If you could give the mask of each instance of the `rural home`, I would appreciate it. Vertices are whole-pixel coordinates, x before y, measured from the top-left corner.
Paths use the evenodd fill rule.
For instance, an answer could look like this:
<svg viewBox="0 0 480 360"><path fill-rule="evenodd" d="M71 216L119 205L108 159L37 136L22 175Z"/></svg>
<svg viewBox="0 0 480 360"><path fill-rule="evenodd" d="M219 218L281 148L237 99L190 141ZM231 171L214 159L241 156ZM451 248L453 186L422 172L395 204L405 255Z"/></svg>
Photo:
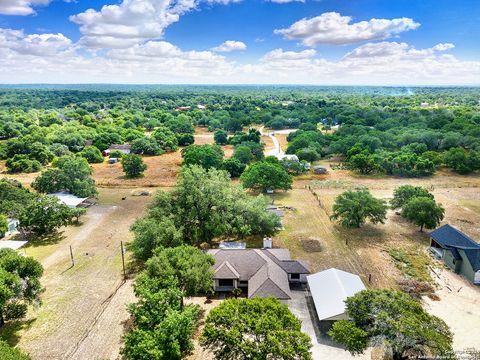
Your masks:
<svg viewBox="0 0 480 360"><path fill-rule="evenodd" d="M311 298L312 298L319 322L319 327L322 332L328 332L335 321L340 320L348 319L345 306L345 300L349 297L353 296L359 292L366 289L362 281L358 275L350 273L334 268L333 268L307 276L307 280Z"/></svg>
<svg viewBox="0 0 480 360"><path fill-rule="evenodd" d="M247 294L248 298L257 297L267 297L272 296L282 300L286 300L291 299L290 284L306 283L306 276L309 272L307 266L299 261L291 260L289 251L286 249L214 249L207 252L214 257L216 261L212 268L214 273L214 287L216 292L229 292L236 288L240 288Z"/></svg>
<svg viewBox="0 0 480 360"><path fill-rule="evenodd" d="M129 144L111 144L109 148L103 151L103 155L106 156L111 152L114 151L119 151L123 153L124 154L129 154L131 150L131 145Z"/></svg>
<svg viewBox="0 0 480 360"><path fill-rule="evenodd" d="M456 273L461 275L473 283L479 285L480 283L480 245L465 234L450 225L446 224L430 233L431 243L431 251L436 257L440 259L452 270Z"/></svg>
<svg viewBox="0 0 480 360"><path fill-rule="evenodd" d="M299 162L299 159L297 155L293 154L286 154L282 153L277 155L278 160L283 161L281 160L286 160Z"/></svg>

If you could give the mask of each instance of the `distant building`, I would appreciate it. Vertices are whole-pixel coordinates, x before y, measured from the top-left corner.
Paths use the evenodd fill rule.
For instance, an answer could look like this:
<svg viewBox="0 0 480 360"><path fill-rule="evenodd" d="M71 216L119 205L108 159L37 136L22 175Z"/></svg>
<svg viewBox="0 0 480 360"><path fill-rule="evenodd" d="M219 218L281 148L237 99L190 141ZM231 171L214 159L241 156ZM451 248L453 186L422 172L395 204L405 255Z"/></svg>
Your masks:
<svg viewBox="0 0 480 360"><path fill-rule="evenodd" d="M456 273L461 275L474 284L480 285L480 245L465 234L450 225L446 224L435 230L430 233L431 243L430 250L436 257L440 259L452 270Z"/></svg>
<svg viewBox="0 0 480 360"><path fill-rule="evenodd" d="M126 143L127 144L113 144L107 149L103 151L103 155L106 156L111 152L114 151L119 151L123 153L124 154L129 154L131 150L131 145Z"/></svg>
<svg viewBox="0 0 480 360"><path fill-rule="evenodd" d="M306 282L306 276L309 272L308 267L300 261L291 260L289 251L286 249L214 249L207 252L214 257L216 261L212 268L214 275L214 287L216 292L230 292L235 288L239 288L243 290L248 298L259 297L267 297L272 296L284 300L291 299L290 284Z"/></svg>
<svg viewBox="0 0 480 360"><path fill-rule="evenodd" d="M284 154L282 153L277 155L277 159L281 161L282 160L299 161L299 158L294 154Z"/></svg>
<svg viewBox="0 0 480 360"><path fill-rule="evenodd" d="M307 280L311 298L312 298L316 311L319 322L319 327L322 332L327 332L331 327L335 321L348 319L346 312L345 300L349 297L353 296L359 292L366 289L362 281L359 276L354 274L333 268L307 276Z"/></svg>
<svg viewBox="0 0 480 360"><path fill-rule="evenodd" d="M117 163L119 159L117 158L109 158L108 161L109 164L113 164Z"/></svg>
<svg viewBox="0 0 480 360"><path fill-rule="evenodd" d="M316 166L313 166L313 170L315 174L326 174L328 173L328 169L326 167L318 165L314 165Z"/></svg>
<svg viewBox="0 0 480 360"><path fill-rule="evenodd" d="M191 109L191 106L181 106L183 107L178 107L174 110L179 111L185 111Z"/></svg>
<svg viewBox="0 0 480 360"><path fill-rule="evenodd" d="M206 109L206 106L204 105L198 104L197 107L197 109L202 110Z"/></svg>

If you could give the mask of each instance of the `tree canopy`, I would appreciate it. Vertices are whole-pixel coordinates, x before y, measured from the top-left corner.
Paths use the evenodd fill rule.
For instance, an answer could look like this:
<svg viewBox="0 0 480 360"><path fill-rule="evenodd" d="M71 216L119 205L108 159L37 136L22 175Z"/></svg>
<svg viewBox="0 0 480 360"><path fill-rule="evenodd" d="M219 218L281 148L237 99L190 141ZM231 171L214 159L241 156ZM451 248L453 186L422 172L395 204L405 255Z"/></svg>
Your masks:
<svg viewBox="0 0 480 360"><path fill-rule="evenodd" d="M344 345L353 355L363 353L369 345L385 344L392 349L394 359L402 359L410 357L425 357L452 356L452 334L444 321L427 313L418 302L409 295L395 290L365 290L346 300L346 311L351 320L342 320L335 322L329 334L334 340Z"/></svg>
<svg viewBox="0 0 480 360"><path fill-rule="evenodd" d="M293 181L292 176L278 163L273 163L269 161L262 161L250 165L243 173L240 178L242 183L245 188L256 190L260 190L264 192L268 190L274 190L278 189L285 190L291 189Z"/></svg>
<svg viewBox="0 0 480 360"><path fill-rule="evenodd" d="M241 238L252 235L272 235L278 229L280 224L277 216L265 211L268 201L262 196L252 197L246 194L242 188L232 184L226 172L212 168L208 170L198 166L183 167L179 175L175 188L169 192L160 191L154 199L146 216L138 220L132 227L136 237L130 246L136 257L145 260L152 255L154 248L161 246L177 246L181 244L199 245L203 243L210 243L221 237L234 237Z"/></svg>
<svg viewBox="0 0 480 360"><path fill-rule="evenodd" d="M386 201L373 197L368 190L364 189L353 191L347 191L336 197L331 218L340 222L343 227L357 228L364 224L368 220L375 224L376 223L385 223L387 207Z"/></svg>
<svg viewBox="0 0 480 360"><path fill-rule="evenodd" d="M256 298L249 299L231 299L225 300L211 311L207 317L200 341L202 345L213 352L216 360L264 359L306 360L312 359L310 349L312 345L309 336L301 332L301 322L290 311L287 305L274 298Z"/></svg>

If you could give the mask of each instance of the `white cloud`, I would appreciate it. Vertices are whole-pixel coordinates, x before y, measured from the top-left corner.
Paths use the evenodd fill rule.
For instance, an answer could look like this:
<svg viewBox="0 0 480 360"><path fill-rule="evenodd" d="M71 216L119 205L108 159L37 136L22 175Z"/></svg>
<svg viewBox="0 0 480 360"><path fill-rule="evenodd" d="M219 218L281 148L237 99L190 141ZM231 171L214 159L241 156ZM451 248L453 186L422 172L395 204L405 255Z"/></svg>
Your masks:
<svg viewBox="0 0 480 360"><path fill-rule="evenodd" d="M23 31L8 29L0 29L0 48L8 49L22 55L31 55L45 57L58 55L58 53L69 50L72 44L71 40L66 37L62 34L39 34L25 35Z"/></svg>
<svg viewBox="0 0 480 360"><path fill-rule="evenodd" d="M78 44L74 44L62 34L25 34L22 30L0 29L0 83L191 83L278 83L301 84L401 84L410 85L465 84L480 83L480 61L463 61L448 53L454 44L438 44L428 48L416 48L403 42L381 42L364 44L349 52L338 61L325 60L312 49L300 51L288 51L276 49L266 53L259 60L244 64L238 64L212 51L186 51L166 41L149 41L122 49L112 49L106 52L89 52Z"/></svg>
<svg viewBox="0 0 480 360"><path fill-rule="evenodd" d="M39 5L48 5L51 0L0 0L0 14L7 15L18 15L22 16L31 15L36 13L33 7Z"/></svg>
<svg viewBox="0 0 480 360"><path fill-rule="evenodd" d="M83 46L91 48L127 48L131 46L148 40L160 38L167 27L179 20L181 15L197 8L200 2L211 4L226 4L238 2L240 0L123 0L119 5L105 5L99 10L89 9L82 13L70 16L70 20L80 26L80 30L83 35L80 42Z"/></svg>
<svg viewBox="0 0 480 360"><path fill-rule="evenodd" d="M344 16L335 12L328 12L316 17L308 19L304 18L296 22L287 28L274 30L274 33L283 35L287 39L301 40L304 45L312 47L321 44L348 44L372 40L385 39L402 32L418 28L421 25L409 18L399 18L390 20L386 19L372 19L355 23L351 23L353 19L349 16Z"/></svg>
<svg viewBox="0 0 480 360"><path fill-rule="evenodd" d="M300 52L288 51L283 51L283 49L276 49L269 52L262 57L262 61L267 61L265 62L274 61L285 61L303 60L308 59L316 55L316 51L312 49L305 50Z"/></svg>
<svg viewBox="0 0 480 360"><path fill-rule="evenodd" d="M228 52L235 51L244 50L247 48L246 44L240 41L239 41L228 40L218 46L213 48L212 50L218 52Z"/></svg>

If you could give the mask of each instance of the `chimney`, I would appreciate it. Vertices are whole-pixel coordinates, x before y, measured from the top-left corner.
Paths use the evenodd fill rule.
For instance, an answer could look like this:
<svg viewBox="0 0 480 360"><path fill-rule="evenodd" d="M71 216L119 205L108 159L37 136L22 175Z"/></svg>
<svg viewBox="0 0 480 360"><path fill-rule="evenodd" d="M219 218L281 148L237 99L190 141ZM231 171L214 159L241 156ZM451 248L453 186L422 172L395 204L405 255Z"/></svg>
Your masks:
<svg viewBox="0 0 480 360"><path fill-rule="evenodd" d="M263 238L263 248L268 249L268 248L272 248L272 239L268 237L264 237L266 238Z"/></svg>

